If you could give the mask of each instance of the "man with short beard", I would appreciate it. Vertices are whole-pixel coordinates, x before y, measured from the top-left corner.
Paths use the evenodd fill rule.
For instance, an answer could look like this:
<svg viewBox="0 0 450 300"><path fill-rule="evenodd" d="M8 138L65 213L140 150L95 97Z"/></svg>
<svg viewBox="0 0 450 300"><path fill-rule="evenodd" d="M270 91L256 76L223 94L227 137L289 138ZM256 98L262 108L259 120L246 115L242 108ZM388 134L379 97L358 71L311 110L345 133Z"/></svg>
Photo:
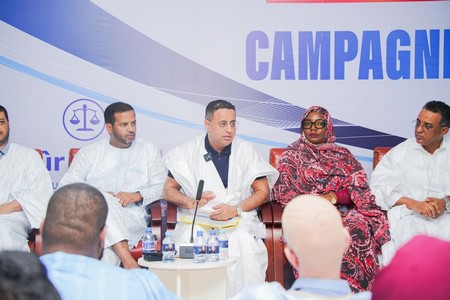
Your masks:
<svg viewBox="0 0 450 300"><path fill-rule="evenodd" d="M39 154L33 149L9 142L10 127L8 113L5 107L0 105L0 250L17 250L30 251L28 244L28 235L34 229L39 228L40 223L44 217L48 201L53 192L52 183L48 172Z"/></svg>
<svg viewBox="0 0 450 300"><path fill-rule="evenodd" d="M103 260L117 265L121 262L124 268L140 268L131 255L130 249L137 245L143 234L147 225L145 220L146 212L146 206L155 201L161 199L163 186L166 175L166 171L157 148L153 143L139 138L135 139L136 133L136 117L133 107L126 103L117 102L108 106L104 113L106 128L110 137L84 147L79 150L67 172L60 182L60 186L78 182L88 183L103 192L109 207L109 213L107 221L108 232L105 239L105 250Z"/></svg>

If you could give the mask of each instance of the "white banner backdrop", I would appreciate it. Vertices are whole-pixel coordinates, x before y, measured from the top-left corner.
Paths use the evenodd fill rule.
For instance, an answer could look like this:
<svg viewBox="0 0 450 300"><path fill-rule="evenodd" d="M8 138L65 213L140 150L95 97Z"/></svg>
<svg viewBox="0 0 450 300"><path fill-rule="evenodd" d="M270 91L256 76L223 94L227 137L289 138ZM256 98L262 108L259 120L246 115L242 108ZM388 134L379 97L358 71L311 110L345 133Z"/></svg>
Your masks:
<svg viewBox="0 0 450 300"><path fill-rule="evenodd" d="M448 101L450 90L450 1L419 1L354 3L273 3L253 0L163 1L114 1L108 0L86 1L19 1L0 2L0 103L10 111L11 141L44 150L44 159L53 179L55 187L67 168L69 148L84 146L107 135L104 129L103 109L112 102L123 101L133 105L137 111L138 135L156 142L163 153L186 140L203 133L204 106L210 101L221 97L236 104L239 124L238 134L254 143L266 158L270 147L285 147L298 138L301 113L312 104L327 107L334 119L338 141L352 151L370 174L372 150L375 145L393 145L413 134L412 122L425 102L432 100Z"/></svg>

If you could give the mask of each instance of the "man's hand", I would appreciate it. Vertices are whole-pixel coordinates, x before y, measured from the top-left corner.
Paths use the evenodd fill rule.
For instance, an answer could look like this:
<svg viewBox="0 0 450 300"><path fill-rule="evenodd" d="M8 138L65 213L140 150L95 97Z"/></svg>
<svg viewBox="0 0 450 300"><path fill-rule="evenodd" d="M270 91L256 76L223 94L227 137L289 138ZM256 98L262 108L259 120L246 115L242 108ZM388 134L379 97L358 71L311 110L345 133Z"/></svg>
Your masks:
<svg viewBox="0 0 450 300"><path fill-rule="evenodd" d="M0 207L0 215L8 214L10 213L10 209L9 211L7 204L6 206L7 203L3 204L1 204Z"/></svg>
<svg viewBox="0 0 450 300"><path fill-rule="evenodd" d="M428 197L425 201L433 205L437 208L436 213L436 215L432 218L437 218L443 215L445 211L445 200L440 198Z"/></svg>
<svg viewBox="0 0 450 300"><path fill-rule="evenodd" d="M424 201L415 201L408 205L408 208L415 211L428 218L436 218L441 215L442 215L442 212L439 212L439 208L436 202L432 200L429 200L433 198L428 198Z"/></svg>
<svg viewBox="0 0 450 300"><path fill-rule="evenodd" d="M210 218L214 220L221 221L225 221L237 216L236 206L225 204L222 203L213 207L214 211L210 214Z"/></svg>
<svg viewBox="0 0 450 300"><path fill-rule="evenodd" d="M126 192L120 192L116 194L111 194L115 197L119 199L119 203L123 206L121 207L125 207L130 204L135 203L136 203L142 200L140 193L136 192L130 192L132 193Z"/></svg>
<svg viewBox="0 0 450 300"><path fill-rule="evenodd" d="M240 202L239 205L244 212L249 212L258 207L269 200L270 190L267 178L265 177L253 181L252 186L253 192L250 197ZM224 204L223 203L213 207L214 211L210 214L210 218L214 220L223 221L228 220L232 218L237 216L237 207L232 205Z"/></svg>
<svg viewBox="0 0 450 300"><path fill-rule="evenodd" d="M0 205L0 215L4 214L8 214L13 212L22 211L22 207L21 206L17 200L13 200L11 201Z"/></svg>
<svg viewBox="0 0 450 300"><path fill-rule="evenodd" d="M215 199L216 195L211 191L204 191L200 200L198 200L198 207L200 207L204 206L210 201L214 199ZM195 208L195 200L194 202L194 207L193 205L192 209Z"/></svg>
<svg viewBox="0 0 450 300"><path fill-rule="evenodd" d="M427 198L423 201L418 201L414 199L406 197L401 197L396 203L395 205L406 205L407 209L413 210L428 218L437 218L441 216L445 211L445 200L431 197Z"/></svg>

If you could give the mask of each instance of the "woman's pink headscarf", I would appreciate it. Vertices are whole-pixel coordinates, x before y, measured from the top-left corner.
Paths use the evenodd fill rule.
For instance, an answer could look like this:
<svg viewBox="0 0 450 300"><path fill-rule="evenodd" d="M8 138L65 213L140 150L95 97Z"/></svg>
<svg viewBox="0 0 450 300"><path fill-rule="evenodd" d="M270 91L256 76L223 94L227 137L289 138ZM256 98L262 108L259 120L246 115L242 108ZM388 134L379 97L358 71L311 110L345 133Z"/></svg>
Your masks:
<svg viewBox="0 0 450 300"><path fill-rule="evenodd" d="M308 108L303 115L301 121L303 122L311 112L317 112L323 115L323 116L327 123L326 124L326 131L325 135L326 141L325 139L324 143L333 143L336 141L336 137L334 133L332 119L329 113L326 109L319 106L313 106L309 108ZM306 140L303 130L301 136Z"/></svg>

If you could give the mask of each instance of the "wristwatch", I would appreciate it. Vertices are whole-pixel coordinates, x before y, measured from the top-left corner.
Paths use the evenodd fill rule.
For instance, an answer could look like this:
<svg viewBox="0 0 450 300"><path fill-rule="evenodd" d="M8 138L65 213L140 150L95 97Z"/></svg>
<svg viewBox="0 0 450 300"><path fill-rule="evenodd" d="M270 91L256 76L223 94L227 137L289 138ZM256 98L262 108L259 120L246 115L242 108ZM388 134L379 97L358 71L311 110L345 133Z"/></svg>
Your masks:
<svg viewBox="0 0 450 300"><path fill-rule="evenodd" d="M240 217L242 215L243 211L241 207L239 206L237 206L236 209L237 216Z"/></svg>
<svg viewBox="0 0 450 300"><path fill-rule="evenodd" d="M445 197L443 198L445 202L445 209L448 211L450 211L450 200L448 195L447 197Z"/></svg>

